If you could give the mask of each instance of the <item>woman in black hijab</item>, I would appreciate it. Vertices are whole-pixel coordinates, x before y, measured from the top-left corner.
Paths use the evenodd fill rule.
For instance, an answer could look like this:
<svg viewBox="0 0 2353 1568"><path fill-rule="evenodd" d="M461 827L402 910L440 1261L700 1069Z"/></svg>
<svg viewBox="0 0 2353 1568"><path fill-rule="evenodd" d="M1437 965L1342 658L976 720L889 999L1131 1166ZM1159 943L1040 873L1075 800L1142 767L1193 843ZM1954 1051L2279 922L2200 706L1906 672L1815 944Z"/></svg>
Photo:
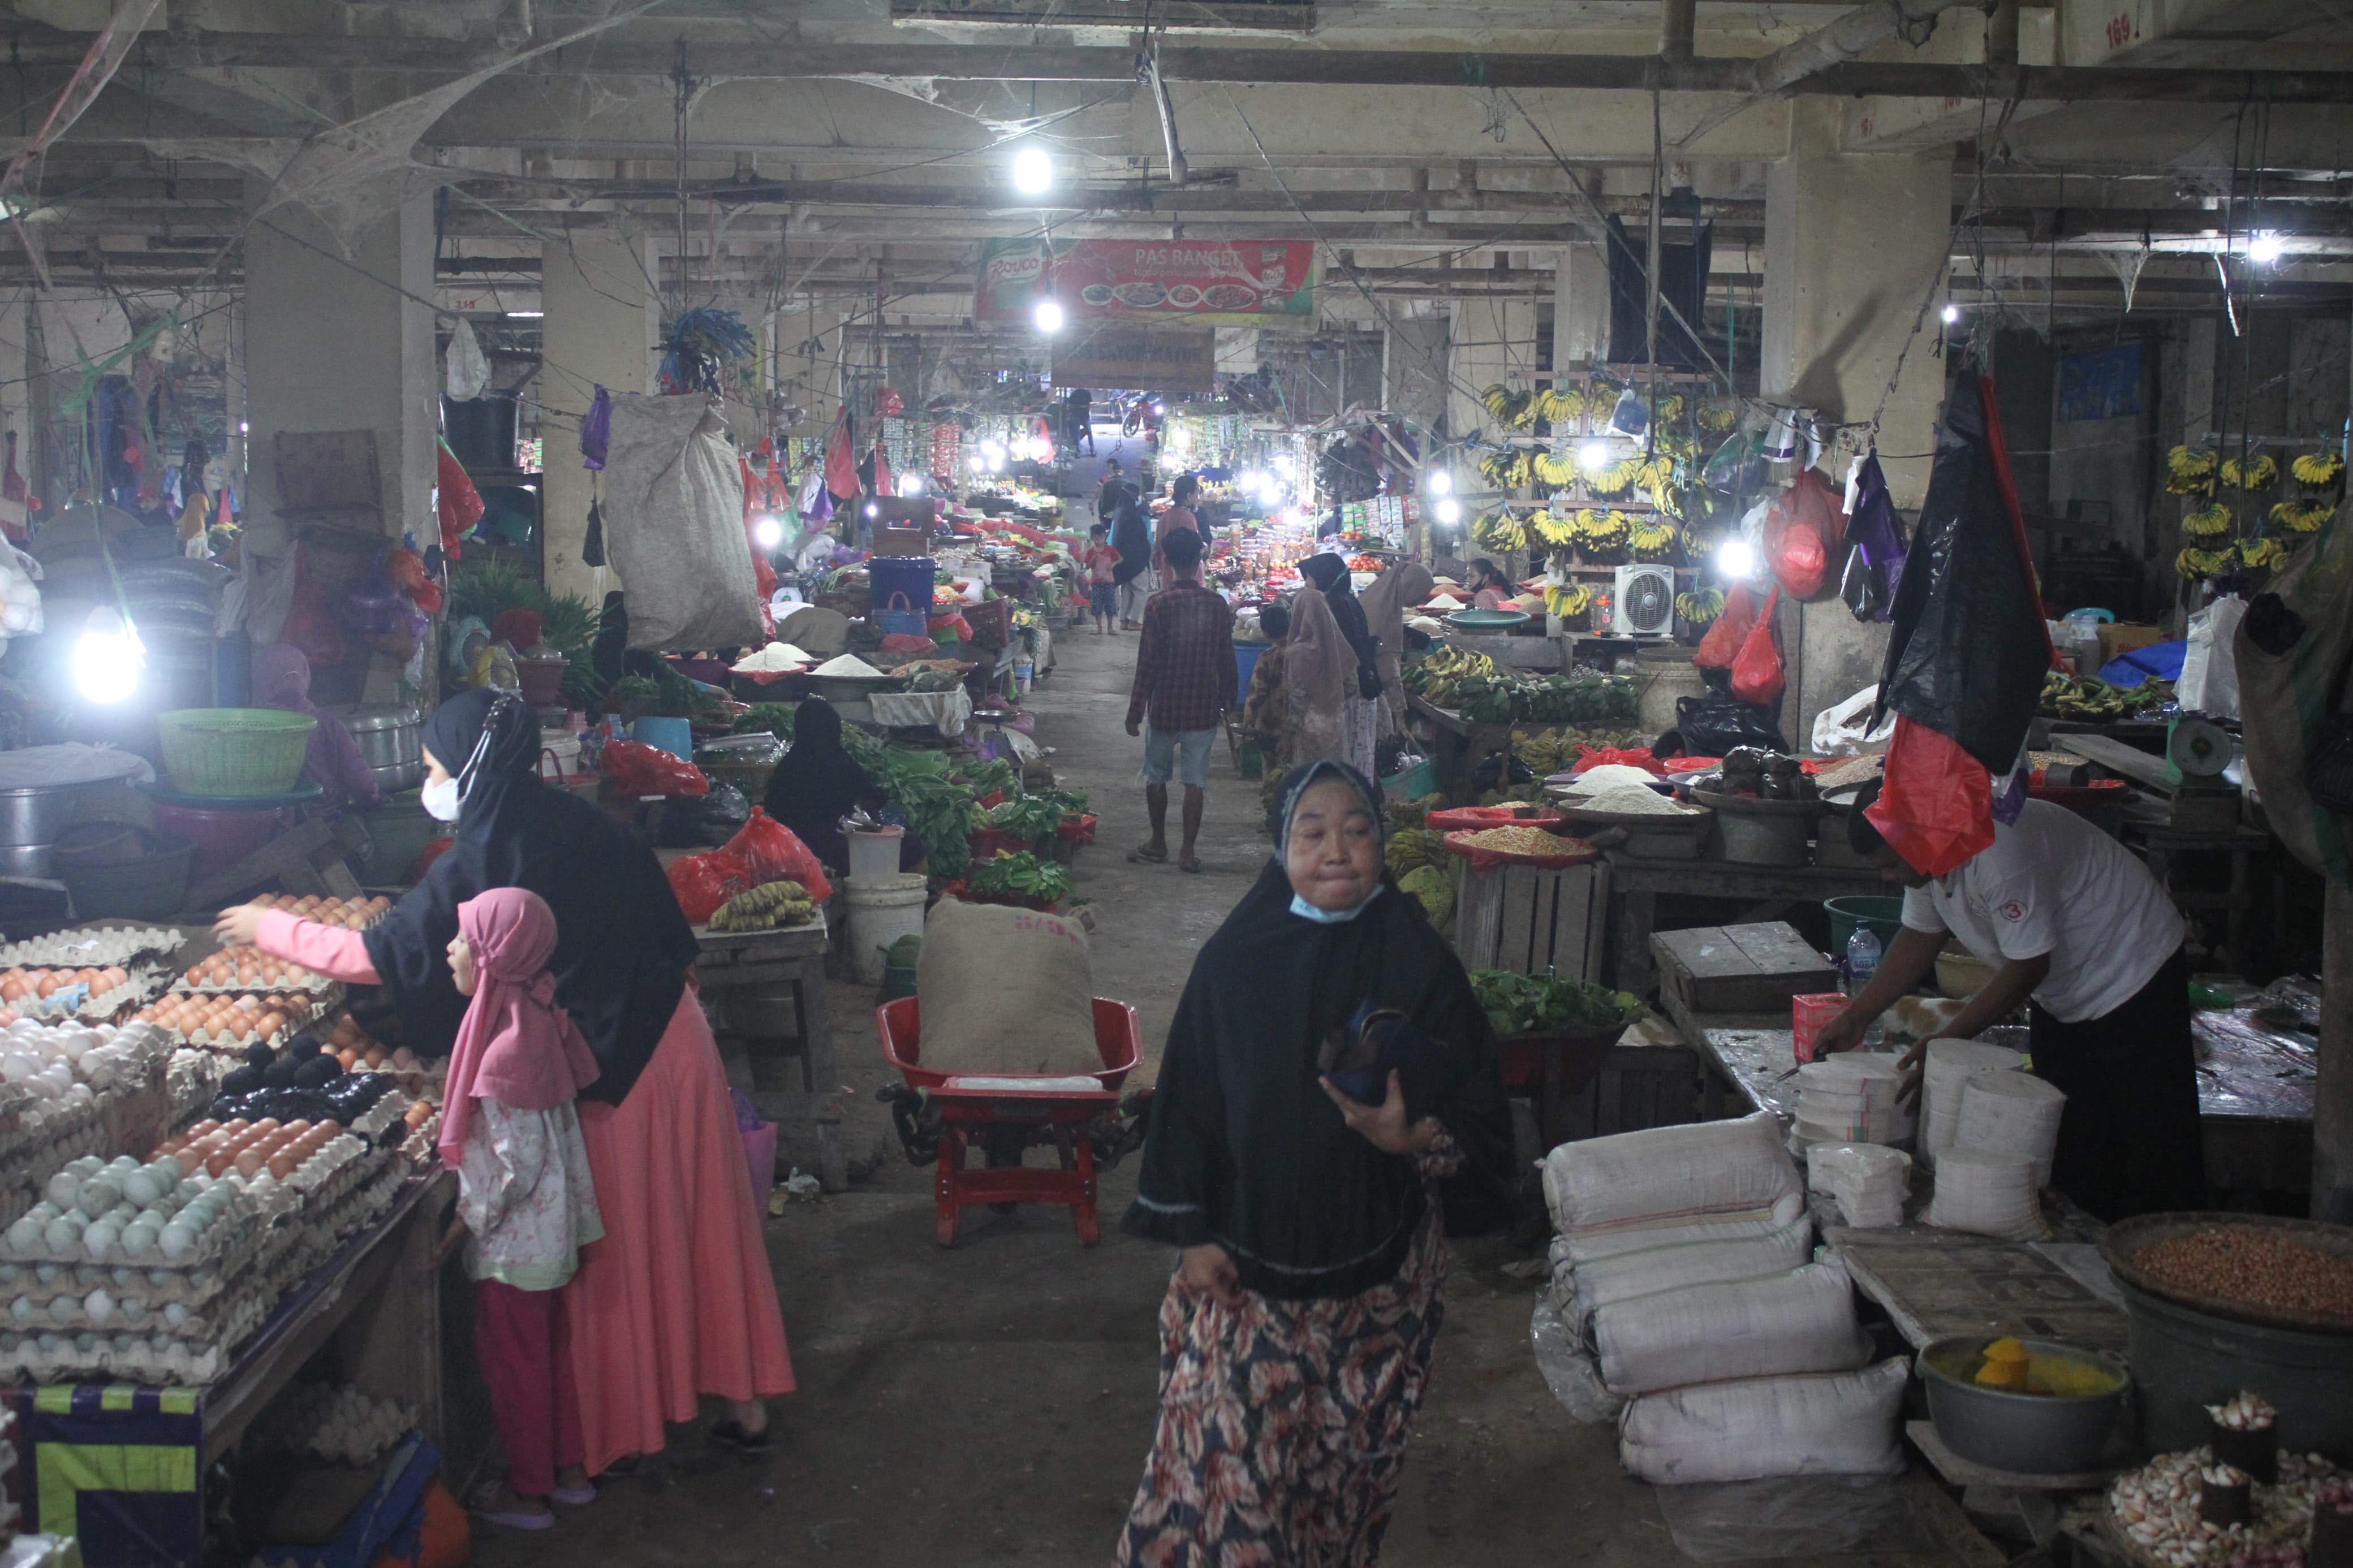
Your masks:
<svg viewBox="0 0 2353 1568"><path fill-rule="evenodd" d="M552 970L558 999L574 1016L604 1070L580 1097L579 1116L606 1231L565 1291L589 1471L663 1445L663 1421L690 1419L700 1394L730 1400L733 1415L713 1434L752 1447L765 1443L765 1398L795 1386L774 1286L718 1050L689 977L699 944L652 850L638 834L536 774L540 732L533 709L517 695L472 690L442 704L428 721L423 744L428 802L458 796L455 843L365 939L368 958L398 1008L408 1044L422 1056L448 1050L467 1003L451 983L446 948L459 932L457 906L489 888L524 887L546 900L559 924Z"/></svg>
<svg viewBox="0 0 2353 1568"><path fill-rule="evenodd" d="M1144 600L1150 591L1150 581L1143 575L1150 569L1153 552L1149 521L1137 490L1123 483L1112 516L1111 543L1121 558L1113 572L1113 580L1119 588L1122 628L1134 630L1141 626Z"/></svg>
<svg viewBox="0 0 2353 1568"><path fill-rule="evenodd" d="M1119 1551L1120 1563L1256 1562L1364 1566L1377 1560L1440 1321L1445 1233L1472 1235L1504 1224L1512 1131L1491 1028L1454 954L1383 871L1378 800L1361 774L1322 762L1288 779L1275 806L1277 851L1260 880L1200 952L1170 1031L1150 1116L1139 1190L1124 1228L1182 1249L1163 1313L1162 1408L1155 1440Z"/></svg>
<svg viewBox="0 0 2353 1568"><path fill-rule="evenodd" d="M1332 552L1320 552L1300 561L1298 568L1304 581L1321 593L1356 660L1356 688L1344 703L1345 757L1366 778L1374 774L1377 741L1381 730L1383 684L1378 668L1379 640L1372 634L1364 604L1357 598L1345 558Z"/></svg>
<svg viewBox="0 0 2353 1568"><path fill-rule="evenodd" d="M884 800L871 775L848 753L842 743L842 722L837 710L823 698L808 698L798 706L794 721L792 747L772 774L763 803L767 815L793 831L829 871L841 872L848 865L846 840L839 823L860 806L879 814ZM928 852L922 837L908 832L901 841L902 869L922 863Z"/></svg>

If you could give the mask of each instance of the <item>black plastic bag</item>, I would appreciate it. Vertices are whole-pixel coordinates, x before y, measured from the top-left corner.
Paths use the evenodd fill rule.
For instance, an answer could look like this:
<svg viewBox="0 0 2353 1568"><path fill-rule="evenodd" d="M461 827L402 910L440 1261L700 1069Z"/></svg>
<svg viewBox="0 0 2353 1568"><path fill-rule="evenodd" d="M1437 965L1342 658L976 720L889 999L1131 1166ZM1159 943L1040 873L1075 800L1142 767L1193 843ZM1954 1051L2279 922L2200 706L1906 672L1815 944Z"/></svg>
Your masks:
<svg viewBox="0 0 2353 1568"><path fill-rule="evenodd" d="M1865 456L1855 479L1855 500L1844 535L1851 551L1841 580L1841 597L1858 621L1888 620L1906 558L1901 523L1874 448Z"/></svg>
<svg viewBox="0 0 2353 1568"><path fill-rule="evenodd" d="M1779 731L1773 707L1739 700L1727 691L1712 690L1701 698L1685 697L1677 699L1677 728L1685 755L1721 758L1740 746L1758 747L1787 753L1791 750Z"/></svg>
<svg viewBox="0 0 2353 1568"><path fill-rule="evenodd" d="M724 845L750 818L752 806L741 790L730 784L714 784L705 795L667 799L659 804L652 832L657 847L689 848Z"/></svg>
<svg viewBox="0 0 2353 1568"><path fill-rule="evenodd" d="M1472 784L1474 792L1481 795L1496 791L1506 791L1535 781L1536 776L1529 766L1515 755L1505 752L1497 752L1483 759L1473 767Z"/></svg>
<svg viewBox="0 0 2353 1568"><path fill-rule="evenodd" d="M1893 602L1884 573L1860 546L1849 549L1840 582L1840 596L1858 622L1883 620L1889 617Z"/></svg>
<svg viewBox="0 0 2353 1568"><path fill-rule="evenodd" d="M2010 773L2026 738L2052 657L2037 586L2030 571L1989 377L1964 375L1956 382L1938 431L1937 452L1917 531L1895 591L1892 629L1873 727L1891 710L1948 737L1997 777Z"/></svg>

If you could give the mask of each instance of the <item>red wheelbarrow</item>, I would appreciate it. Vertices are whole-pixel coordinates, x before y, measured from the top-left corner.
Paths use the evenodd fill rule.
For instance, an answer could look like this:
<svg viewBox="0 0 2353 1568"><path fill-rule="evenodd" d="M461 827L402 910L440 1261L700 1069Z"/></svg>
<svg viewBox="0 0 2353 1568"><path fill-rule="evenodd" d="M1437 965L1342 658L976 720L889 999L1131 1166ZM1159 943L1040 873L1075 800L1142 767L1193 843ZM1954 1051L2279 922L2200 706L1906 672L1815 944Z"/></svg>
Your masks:
<svg viewBox="0 0 2353 1568"><path fill-rule="evenodd" d="M936 1140L935 1239L943 1247L955 1244L961 1210L977 1205L1008 1205L1023 1202L1070 1205L1079 1238L1088 1247L1098 1243L1096 1130L1119 1118L1122 1081L1140 1061L1140 1029L1134 1006L1105 998L1092 998L1093 1030L1103 1069L1091 1074L1035 1078L1014 1075L955 1075L923 1067L920 1059L921 1021L917 997L889 1001L875 1011L882 1053L905 1079L905 1088L884 1090L912 1154L920 1154L923 1143ZM1059 1168L1024 1168L1019 1162L1023 1149L1050 1143L1059 1153ZM967 1153L978 1146L988 1168L967 1168ZM916 1131L918 1115L926 1130L936 1121L936 1132Z"/></svg>

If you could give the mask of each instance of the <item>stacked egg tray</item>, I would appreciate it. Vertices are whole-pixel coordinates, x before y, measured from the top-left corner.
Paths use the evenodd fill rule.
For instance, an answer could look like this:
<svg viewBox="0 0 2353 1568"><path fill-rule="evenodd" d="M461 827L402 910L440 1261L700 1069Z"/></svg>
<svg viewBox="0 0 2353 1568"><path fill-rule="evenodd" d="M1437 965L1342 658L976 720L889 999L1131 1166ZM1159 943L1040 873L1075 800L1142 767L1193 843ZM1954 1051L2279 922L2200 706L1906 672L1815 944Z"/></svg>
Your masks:
<svg viewBox="0 0 2353 1568"><path fill-rule="evenodd" d="M0 1031L0 1225L12 1224L35 1203L50 1174L76 1158L96 1153L105 1142L105 1104L111 1099L144 1090L161 1091L167 1081L171 1046L162 1032L143 1026L48 1026L21 1022Z"/></svg>
<svg viewBox="0 0 2353 1568"><path fill-rule="evenodd" d="M178 987L134 1016L134 1021L150 1023L165 1029L179 1045L231 1055L241 1054L255 1044L281 1045L322 1017L340 1002L340 986L332 982L322 992L295 989L272 991L239 990L194 992ZM227 1022L197 1021L206 1015Z"/></svg>
<svg viewBox="0 0 2353 1568"><path fill-rule="evenodd" d="M206 1049L184 1048L174 1051L166 1066L165 1091L169 1106L168 1126L175 1131L200 1118L216 1097L226 1069L224 1058Z"/></svg>
<svg viewBox="0 0 2353 1568"><path fill-rule="evenodd" d="M175 929L162 927L87 927L67 930L0 946L0 967L54 967L111 966L134 969L149 962L160 965L176 952L184 942L183 934Z"/></svg>
<svg viewBox="0 0 2353 1568"><path fill-rule="evenodd" d="M282 911L333 928L356 931L364 930L383 920L392 909L392 900L382 897L356 898L326 898L306 895L280 894L260 896L249 901L260 907Z"/></svg>
<svg viewBox="0 0 2353 1568"><path fill-rule="evenodd" d="M111 966L103 970L91 968L10 969L0 972L0 1027L22 1020L58 1023L77 1020L92 1023L121 1020L161 992L169 972L153 966L128 970Z"/></svg>
<svg viewBox="0 0 2353 1568"><path fill-rule="evenodd" d="M226 947L185 970L170 986L174 994L235 995L278 991L301 991L322 995L338 984L328 977L248 945Z"/></svg>
<svg viewBox="0 0 2353 1568"><path fill-rule="evenodd" d="M278 1396L253 1431L259 1447L304 1453L328 1462L351 1466L373 1466L421 1422L418 1408L403 1402L376 1399L348 1384L297 1382Z"/></svg>

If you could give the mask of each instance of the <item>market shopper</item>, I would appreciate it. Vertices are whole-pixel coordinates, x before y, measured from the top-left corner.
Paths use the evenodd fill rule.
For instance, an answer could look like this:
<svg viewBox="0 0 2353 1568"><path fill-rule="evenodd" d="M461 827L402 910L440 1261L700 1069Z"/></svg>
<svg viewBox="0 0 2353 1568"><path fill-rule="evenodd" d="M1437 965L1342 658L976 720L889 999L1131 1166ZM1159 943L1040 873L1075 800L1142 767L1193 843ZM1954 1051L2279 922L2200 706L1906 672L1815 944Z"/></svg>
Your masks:
<svg viewBox="0 0 2353 1568"><path fill-rule="evenodd" d="M1098 635L1115 635L1118 616L1116 570L1120 562L1120 552L1109 543L1107 524L1098 521L1089 528L1089 547L1080 563L1087 584L1090 609Z"/></svg>
<svg viewBox="0 0 2353 1568"><path fill-rule="evenodd" d="M1477 1234L1504 1223L1512 1133L1492 1030L1453 952L1384 873L1379 801L1363 775L1329 763L1299 770L1277 797L1275 854L1253 888L1201 950L1177 1008L1158 1072L1137 1195L1123 1227L1181 1250L1161 1311L1161 1407L1155 1440L1117 1553L1121 1564L1280 1563L1364 1568L1377 1562L1443 1315L1444 1237ZM1333 1037L1394 1064L1380 1104L1351 1099L1322 1069Z"/></svg>
<svg viewBox="0 0 2353 1568"><path fill-rule="evenodd" d="M1375 742L1380 732L1379 704L1384 689L1378 665L1379 643L1371 631L1364 605L1356 596L1345 558L1328 552L1309 556L1298 564L1303 578L1323 600L1354 659L1354 674L1344 693L1341 714L1345 729L1345 760L1369 777L1372 773Z"/></svg>
<svg viewBox="0 0 2353 1568"><path fill-rule="evenodd" d="M1933 879L1905 862L1864 815L1881 789L1873 784L1859 796L1847 819L1852 847L1876 863L1883 879L1905 888L1902 931L1890 944L1873 980L1820 1035L1821 1051L1852 1048L1885 1009L1929 975L1948 934L1996 971L1943 1032L1966 1039L2028 1004L2033 1071L2066 1093L2053 1168L2052 1184L2092 1214L2111 1222L2138 1214L2199 1208L2203 1201L2200 1105L2192 1040L2184 922L2161 886L2136 857L2085 819L2056 804L2029 800L2015 824L1996 823L1994 844L1952 871ZM1917 1069L1924 1047L1905 1057L1906 1070Z"/></svg>
<svg viewBox="0 0 2353 1568"><path fill-rule="evenodd" d="M307 655L291 645L278 642L257 650L253 656L253 688L257 700L269 707L308 715L317 721L309 737L301 777L319 784L323 792L319 804L332 811L348 805L370 809L383 805L382 785L365 762L345 721L310 700L311 669Z"/></svg>
<svg viewBox="0 0 2353 1568"><path fill-rule="evenodd" d="M1109 542L1121 557L1113 575L1119 589L1119 624L1122 630L1139 629L1146 603L1155 585L1152 569L1155 555L1148 516L1138 492L1131 486L1125 486L1114 505Z"/></svg>
<svg viewBox="0 0 2353 1568"><path fill-rule="evenodd" d="M1250 686L1243 700L1241 728L1244 734L1255 742L1270 763L1281 757L1285 724L1285 654L1290 627L1289 610L1282 605L1269 605L1260 611L1258 625L1268 641L1255 663Z"/></svg>
<svg viewBox="0 0 2353 1568"><path fill-rule="evenodd" d="M1155 566L1165 577L1169 570L1166 550L1168 539L1175 531L1190 531L1206 542L1197 514L1192 509L1198 496L1199 481L1197 476L1188 473L1178 475L1171 484L1171 505L1159 515L1155 531Z"/></svg>
<svg viewBox="0 0 2353 1568"><path fill-rule="evenodd" d="M693 1420L702 1394L723 1397L731 1408L712 1436L754 1450L766 1444L766 1399L795 1387L783 1325L718 1048L689 978L699 947L653 852L638 834L535 774L540 732L532 709L513 695L476 690L448 700L433 712L423 744L427 810L458 824L453 845L365 939L371 982L386 985L412 1049L431 1056L456 1039L466 1005L452 982L446 949L460 930L459 906L491 888L524 887L545 900L558 922L552 971L558 998L580 1026L600 1071L579 1099L579 1114L606 1237L587 1249L565 1299L588 1473L664 1446L664 1423ZM215 930L226 942L256 942L265 911L249 905L224 911Z"/></svg>
<svg viewBox="0 0 2353 1568"><path fill-rule="evenodd" d="M1166 861L1167 785L1175 777L1184 787L1180 869L1198 874L1202 868L1196 848L1206 800L1208 762L1223 717L1235 706L1239 675L1232 645L1233 611L1220 596L1203 586L1199 575L1202 543L1198 531L1180 530L1165 542L1172 581L1146 605L1126 724L1129 735L1144 735L1146 749L1140 779L1144 783L1152 836L1131 855L1131 861L1155 864Z"/></svg>
<svg viewBox="0 0 2353 1568"><path fill-rule="evenodd" d="M1359 597L1376 647L1375 665L1380 683L1378 734L1402 734L1406 710L1401 665L1406 633L1405 616L1428 601L1436 583L1429 568L1419 562L1406 562L1390 566Z"/></svg>

